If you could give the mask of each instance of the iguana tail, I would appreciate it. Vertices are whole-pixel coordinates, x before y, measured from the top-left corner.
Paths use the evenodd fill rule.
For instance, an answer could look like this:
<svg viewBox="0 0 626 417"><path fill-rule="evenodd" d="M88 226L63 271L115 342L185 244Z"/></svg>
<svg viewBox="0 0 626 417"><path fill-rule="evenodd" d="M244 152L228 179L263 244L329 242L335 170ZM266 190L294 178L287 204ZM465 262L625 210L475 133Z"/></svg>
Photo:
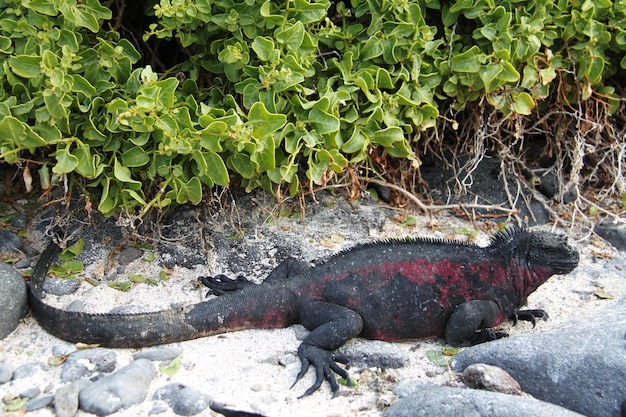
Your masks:
<svg viewBox="0 0 626 417"><path fill-rule="evenodd" d="M208 301L179 308L147 313L129 314L97 314L63 310L51 306L43 302L43 283L48 269L61 249L54 243L50 243L39 259L33 271L30 287L30 305L34 316L42 327L52 335L74 343L80 342L108 347L142 347L169 343L198 338L214 334L254 328L283 328L293 323L295 318L295 295L281 287L252 286L244 290Z"/></svg>

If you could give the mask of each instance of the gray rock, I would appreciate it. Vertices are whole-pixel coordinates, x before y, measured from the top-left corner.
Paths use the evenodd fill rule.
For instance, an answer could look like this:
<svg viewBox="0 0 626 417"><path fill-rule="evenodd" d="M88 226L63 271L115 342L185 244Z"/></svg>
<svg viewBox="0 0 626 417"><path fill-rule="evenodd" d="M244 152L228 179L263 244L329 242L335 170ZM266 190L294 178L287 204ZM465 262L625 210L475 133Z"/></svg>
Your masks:
<svg viewBox="0 0 626 417"><path fill-rule="evenodd" d="M41 393L41 389L37 387L31 387L19 393L19 397L22 398L34 398L40 395Z"/></svg>
<svg viewBox="0 0 626 417"><path fill-rule="evenodd" d="M51 395L47 395L39 397L29 400L24 406L24 411L29 412L33 411L49 406L55 398Z"/></svg>
<svg viewBox="0 0 626 417"><path fill-rule="evenodd" d="M143 250L133 247L124 248L120 253L118 257L118 263L123 266L126 266L135 260L140 258L143 254Z"/></svg>
<svg viewBox="0 0 626 417"><path fill-rule="evenodd" d="M608 222L597 223L594 228L594 232L607 241L617 249L621 251L626 251L626 228L622 225L615 224Z"/></svg>
<svg viewBox="0 0 626 417"><path fill-rule="evenodd" d="M85 307L85 304L83 300L74 300L67 306L66 310L69 311L73 311L80 312L84 311Z"/></svg>
<svg viewBox="0 0 626 417"><path fill-rule="evenodd" d="M395 369L407 366L409 362L408 355L396 344L379 341L374 341L358 339L354 339L339 349L338 353L345 355L349 360L350 367L363 368L375 367L383 369Z"/></svg>
<svg viewBox="0 0 626 417"><path fill-rule="evenodd" d="M156 391L153 397L154 400L163 400L169 405L176 414L186 416L190 416L195 415L201 412L209 406L211 402L207 395L197 390L178 383L171 383L160 388Z"/></svg>
<svg viewBox="0 0 626 417"><path fill-rule="evenodd" d="M106 273L105 277L105 281L114 281L117 277L118 273L116 269L112 269Z"/></svg>
<svg viewBox="0 0 626 417"><path fill-rule="evenodd" d="M66 343L59 343L61 344L57 344L53 345L51 350L52 356L57 357L57 358L63 356L69 355L74 352L75 352L76 348L74 344Z"/></svg>
<svg viewBox="0 0 626 417"><path fill-rule="evenodd" d="M622 277L626 278L626 258L615 258L607 261L603 266L604 270L615 273L622 276Z"/></svg>
<svg viewBox="0 0 626 417"><path fill-rule="evenodd" d="M180 348L172 346L158 346L160 347L155 347L144 349L134 354L133 356L134 360L142 358L147 359L151 361L165 361L172 360L179 356L182 352Z"/></svg>
<svg viewBox="0 0 626 417"><path fill-rule="evenodd" d="M47 277L44 281L43 288L46 293L59 296L72 294L77 291L80 286L80 281L77 279L69 279L53 278Z"/></svg>
<svg viewBox="0 0 626 417"><path fill-rule="evenodd" d="M21 230L26 229L27 225L27 221L26 216L20 213L17 214L10 218L9 223L12 226L16 228Z"/></svg>
<svg viewBox="0 0 626 417"><path fill-rule="evenodd" d="M574 322L558 333L534 334L503 339L468 348L457 354L451 365L454 370L460 372L472 363L485 363L503 368L517 380L524 391L541 400L560 405L582 414L603 417L620 417L620 407L626 396L626 349L624 345L624 337L626 330L626 299L622 299L612 306L601 311L597 315Z"/></svg>
<svg viewBox="0 0 626 417"><path fill-rule="evenodd" d="M101 416L109 415L119 410L127 408L144 400L147 394L147 389L155 374L155 370L153 364L149 361L145 359L138 359L113 374L103 377L97 381L89 385L80 392L79 397L80 408L85 411Z"/></svg>
<svg viewBox="0 0 626 417"><path fill-rule="evenodd" d="M88 379L83 379L73 383L67 384L57 390L54 395L54 403L55 413L57 417L74 417L78 410L79 402L79 392L91 383Z"/></svg>
<svg viewBox="0 0 626 417"><path fill-rule="evenodd" d="M32 263L32 259L28 258L22 258L13 263L13 267L19 270L25 269L30 267Z"/></svg>
<svg viewBox="0 0 626 417"><path fill-rule="evenodd" d="M13 376L13 367L8 364L4 362L0 362L0 384L3 384L11 380Z"/></svg>
<svg viewBox="0 0 626 417"><path fill-rule="evenodd" d="M111 314L137 314L149 312L151 308L145 306L130 304L128 305L124 305L115 307L108 311Z"/></svg>
<svg viewBox="0 0 626 417"><path fill-rule="evenodd" d="M22 276L12 267L4 262L0 262L0 310L2 313L2 320L0 320L0 339L4 338L12 332L18 325L21 318L26 314L27 298L27 286Z"/></svg>
<svg viewBox="0 0 626 417"><path fill-rule="evenodd" d="M475 417L495 416L500 417L530 417L543 416L566 417L581 417L581 415L555 405L530 398L485 391L469 389L442 387L435 387L419 383L413 383L413 389L402 388L406 395L391 405L384 413L383 417L448 417L452 416Z"/></svg>
<svg viewBox="0 0 626 417"><path fill-rule="evenodd" d="M40 374L47 374L51 369L45 364L41 362L33 362L31 363L27 363L16 368L13 373L13 380L32 377L36 376Z"/></svg>
<svg viewBox="0 0 626 417"><path fill-rule="evenodd" d="M64 382L71 382L85 378L94 380L103 374L107 374L115 370L117 363L117 357L113 350L101 348L94 348L96 349L83 350L72 353L67 359L62 370L61 379Z"/></svg>
<svg viewBox="0 0 626 417"><path fill-rule="evenodd" d="M19 251L23 247L23 243L21 238L16 234L8 230L0 229L0 253L14 253Z"/></svg>

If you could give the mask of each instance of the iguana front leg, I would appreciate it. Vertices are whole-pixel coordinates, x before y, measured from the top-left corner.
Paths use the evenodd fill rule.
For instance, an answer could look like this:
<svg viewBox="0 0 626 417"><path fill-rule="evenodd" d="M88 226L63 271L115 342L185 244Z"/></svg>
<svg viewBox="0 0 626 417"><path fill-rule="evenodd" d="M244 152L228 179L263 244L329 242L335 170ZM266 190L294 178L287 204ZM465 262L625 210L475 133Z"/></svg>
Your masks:
<svg viewBox="0 0 626 417"><path fill-rule="evenodd" d="M445 336L447 343L454 346L462 346L473 345L489 341L508 336L508 334L503 332L495 332L488 329L497 323L503 314L500 307L494 301L486 300L471 300L458 306L450 317L446 325Z"/></svg>
<svg viewBox="0 0 626 417"><path fill-rule="evenodd" d="M329 383L334 395L339 388L333 372L349 381L348 373L335 362L348 363L344 358L333 354L333 351L343 345L346 341L359 335L362 331L363 321L359 314L348 308L335 304L319 301L312 301L302 305L299 309L298 321L312 332L306 336L298 349L298 356L301 362L301 368L296 378L294 385L304 376L311 365L315 368L316 378L314 383L301 397L307 396L317 390L325 378Z"/></svg>

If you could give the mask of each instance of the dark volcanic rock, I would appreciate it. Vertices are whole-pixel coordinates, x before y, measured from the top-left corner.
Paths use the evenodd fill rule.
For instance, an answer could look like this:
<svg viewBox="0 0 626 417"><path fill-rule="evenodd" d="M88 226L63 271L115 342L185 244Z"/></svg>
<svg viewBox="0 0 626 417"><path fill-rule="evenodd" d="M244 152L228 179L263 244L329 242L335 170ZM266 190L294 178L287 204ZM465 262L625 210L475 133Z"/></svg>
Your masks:
<svg viewBox="0 0 626 417"><path fill-rule="evenodd" d="M541 400L557 404L582 414L600 417L619 417L621 404L626 398L626 350L624 337L626 333L626 299L622 299L612 306L603 310L595 316L573 323L560 332L519 336L487 343L466 349L457 354L451 365L454 371L460 372L470 365L476 363L485 363L503 368L517 380L524 391Z"/></svg>
<svg viewBox="0 0 626 417"><path fill-rule="evenodd" d="M447 203L494 205L500 205L507 208L511 208L506 190L515 198L515 194L519 192L531 202L527 205L524 198L517 198L515 208L519 210L521 219L528 219L528 225L545 224L551 219L540 202L532 198L522 187L518 187L513 177L502 173L499 160L493 157L485 156L471 172L463 171L459 173L458 179L465 187L459 187L454 170L444 165L437 159L430 160L426 157L420 169L422 179L429 185L423 191L435 199ZM470 158L466 155L457 156L460 165L466 163ZM503 214L503 211L488 211L492 214ZM476 209L476 213L488 213L482 209ZM466 188L462 192L458 188Z"/></svg>
<svg viewBox="0 0 626 417"><path fill-rule="evenodd" d="M603 222L597 224L594 229L595 233L607 241L617 249L621 251L626 251L626 227L622 225L613 224L608 222Z"/></svg>
<svg viewBox="0 0 626 417"><path fill-rule="evenodd" d="M0 253L13 253L17 252L22 248L23 244L22 239L16 234L8 230L0 229Z"/></svg>

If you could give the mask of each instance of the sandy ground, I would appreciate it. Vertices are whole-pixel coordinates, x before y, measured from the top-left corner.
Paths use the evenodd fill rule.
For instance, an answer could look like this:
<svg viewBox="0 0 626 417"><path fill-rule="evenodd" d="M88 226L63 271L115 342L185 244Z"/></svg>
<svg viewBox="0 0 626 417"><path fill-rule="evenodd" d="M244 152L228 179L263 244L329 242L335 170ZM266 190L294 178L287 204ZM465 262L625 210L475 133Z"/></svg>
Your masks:
<svg viewBox="0 0 626 417"><path fill-rule="evenodd" d="M303 329L298 326L279 330L248 330L178 343L183 352L180 370L171 378L159 372L151 385L147 399L151 398L154 391L169 382L179 382L203 391L214 400L240 410L257 412L269 416L379 416L395 398L391 391L397 381L412 379L442 385L460 383L452 372L429 361L425 352L442 349L442 340L426 340L395 344L408 353L410 365L404 368L385 370L376 369L350 370L351 376L359 381L358 389L341 387L339 394L333 399L326 383L314 395L297 399L313 381L313 373L309 372L303 380L290 390L299 368L299 362L295 355ZM503 326L512 335L558 330L568 320L582 318L626 295L626 278L617 271L603 268L604 258L623 256L599 239L575 244L581 252L580 267L569 275L553 277L529 297L528 307L545 309L551 317L547 322L538 322L534 330L529 323L523 322L516 327ZM116 306L131 304L147 306L155 311L179 302L201 302L206 291L194 284L197 276L224 272L219 265L220 259L215 259L211 265L193 270L175 267L167 281L158 285L136 284L127 292L117 291L105 285L93 286L83 282L79 291L70 296L59 297L49 296L46 302L63 307L76 299L84 299L86 311L105 312ZM71 350L72 345L46 334L30 316L8 337L0 342L0 359L14 366L36 361L47 362L52 356L52 347L59 344ZM454 236L456 227L474 228L469 222L441 214L434 218L415 215L415 227L405 227L391 220L386 221L381 230L370 231L368 239L404 236ZM332 225L316 235L329 238L303 238L312 248L329 254L357 243L334 231ZM161 270L156 261L137 260L126 268L126 273L157 277ZM151 400L114 414L114 416L145 416L156 405ZM132 360L133 349L117 349L118 369ZM33 386L31 381L26 385L0 386L0 398ZM38 383L43 390L58 385L61 366L56 366L51 380ZM272 226L284 230L302 221L297 219L286 219ZM34 417L54 415L50 408L27 414ZM83 275L97 274L102 265L89 265ZM481 231L475 239L480 244L488 244L488 235ZM207 409L200 416L218 415ZM249 271L237 271L254 275L255 269L252 264ZM92 415L79 410L78 417ZM174 414L170 411L161 415Z"/></svg>

